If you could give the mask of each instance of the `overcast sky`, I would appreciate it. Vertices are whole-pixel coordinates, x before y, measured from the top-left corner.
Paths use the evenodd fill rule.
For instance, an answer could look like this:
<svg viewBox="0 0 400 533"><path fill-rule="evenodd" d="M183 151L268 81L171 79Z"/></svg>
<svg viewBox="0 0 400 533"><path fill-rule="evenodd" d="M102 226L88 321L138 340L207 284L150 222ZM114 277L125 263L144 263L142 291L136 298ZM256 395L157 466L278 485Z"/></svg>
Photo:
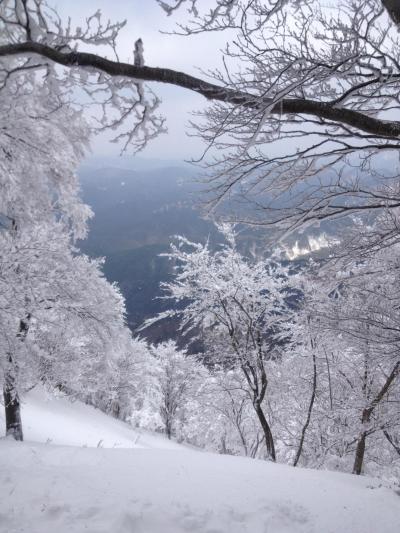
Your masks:
<svg viewBox="0 0 400 533"><path fill-rule="evenodd" d="M206 70L219 65L220 58L219 49L223 47L226 38L219 33L186 37L162 34L159 30L168 31L173 30L176 19L166 16L155 0L55 0L54 4L63 17L70 16L78 26L84 18L101 8L104 17L114 21L127 19L127 24L121 34L119 52L120 60L132 60L134 43L140 36L144 43L144 56L146 65L172 68L200 76L199 68ZM201 155L201 145L199 140L187 136L187 124L190 119L190 111L201 109L206 102L204 98L190 91L162 84L151 84L152 88L163 100L160 111L167 118L168 134L161 136L150 144L140 155L149 158L176 159L189 159ZM107 137L103 135L93 141L93 154L118 155L119 147L107 141Z"/></svg>

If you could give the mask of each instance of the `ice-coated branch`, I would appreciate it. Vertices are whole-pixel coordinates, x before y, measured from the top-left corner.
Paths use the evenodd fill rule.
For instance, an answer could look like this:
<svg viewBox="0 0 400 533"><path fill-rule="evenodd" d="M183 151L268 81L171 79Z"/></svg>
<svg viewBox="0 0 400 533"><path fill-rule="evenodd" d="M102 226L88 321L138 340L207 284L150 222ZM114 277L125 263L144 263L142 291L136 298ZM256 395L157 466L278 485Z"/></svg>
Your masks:
<svg viewBox="0 0 400 533"><path fill-rule="evenodd" d="M36 70L44 75L54 95L61 94L73 94L78 86L82 96L79 103L73 102L82 108L90 105L95 108L91 125L95 133L107 129L117 131L113 140L122 141L123 151L130 146L136 151L142 149L150 139L165 131L164 120L158 113L160 100L155 94L137 81L134 82L129 78L107 76L104 71L92 68L90 64L76 68L60 70L54 65L76 66L73 56L81 46L104 47L103 53L111 52L111 56L118 62L117 39L126 22L113 22L104 20L99 9L85 20L81 26L74 27L70 19L63 21L57 12L43 0L5 0L0 3L0 45L11 45L26 42L34 46L46 46L55 53L70 55L70 60L65 62L49 61L51 58L28 52L20 54L3 55L0 59L0 89L24 69ZM134 59L137 65L143 66L143 44L139 38L135 44Z"/></svg>
<svg viewBox="0 0 400 533"><path fill-rule="evenodd" d="M381 0L383 5L389 14L392 19L396 24L400 25L400 3L396 0Z"/></svg>
<svg viewBox="0 0 400 533"><path fill-rule="evenodd" d="M194 17L190 24L178 26L187 33L196 33L200 31L219 30L225 29L236 25L240 25L248 12L256 13L260 16L265 18L283 8L286 4L290 3L300 7L310 3L310 0L215 0L212 6L207 5L207 9L205 13L201 10L201 4L200 0L169 0L168 2L163 0L156 0L159 5L169 16L183 7L186 7L188 12ZM381 0L381 4L386 10L391 18L396 24L400 24L400 5L398 0Z"/></svg>
<svg viewBox="0 0 400 533"><path fill-rule="evenodd" d="M209 100L214 100L248 108L262 109L270 106L272 98L261 98L256 95L216 85L190 75L177 71L165 68L144 66L140 67L131 64L111 60L95 54L83 52L64 52L43 44L29 41L25 42L0 46L0 57L13 56L24 56L28 54L36 54L66 67L89 67L115 77L121 76L135 80L166 83L197 92ZM336 106L330 103L298 98L289 98L278 101L270 110L271 114L299 114L312 115L348 125L359 130L381 137L397 138L400 134L400 122L396 121L383 120L355 111Z"/></svg>
<svg viewBox="0 0 400 533"><path fill-rule="evenodd" d="M208 173L206 179L212 198L209 204L212 209L225 199L238 195L254 204L252 222L282 223L292 229L334 216L365 209L398 206L397 194L389 193L389 202L368 184L360 194L362 176L375 171L374 157L385 152L397 153L400 146L400 95L400 32L382 3L375 0L340 0L340 9L325 5L319 0L219 0L205 8L195 0L166 0L158 2L168 15L187 6L191 18L181 33L228 29L230 41L222 53L223 67L215 70L204 79L171 69L144 65L142 39L135 40L133 58L124 63L117 55L117 38L124 23L103 23L100 11L88 18L83 28L73 28L70 21L63 25L57 14L42 1L17 0L0 2L0 63L11 63L10 72L0 69L0 83L17 74L20 64L43 69L49 82L73 94L77 85L102 112L95 118L97 129L118 130L114 140L123 141L123 149L133 145L137 150L143 148L148 140L165 131L163 118L157 115L160 99L142 82L170 84L203 95L209 104L193 125L196 133L207 145L202 158ZM106 45L112 56L93 52L93 45Z"/></svg>

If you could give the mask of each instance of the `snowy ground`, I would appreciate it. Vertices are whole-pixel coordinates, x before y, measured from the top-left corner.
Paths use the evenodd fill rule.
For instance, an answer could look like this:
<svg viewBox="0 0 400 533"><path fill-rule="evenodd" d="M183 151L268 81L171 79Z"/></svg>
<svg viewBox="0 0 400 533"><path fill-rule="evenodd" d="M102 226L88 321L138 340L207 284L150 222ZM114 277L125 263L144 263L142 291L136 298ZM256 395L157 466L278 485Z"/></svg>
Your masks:
<svg viewBox="0 0 400 533"><path fill-rule="evenodd" d="M183 448L179 445L151 432L133 430L130 426L124 423L106 415L99 410L78 401L71 402L66 397L56 397L48 395L42 390L33 390L23 399L22 416L25 440L51 444L94 447L115 448L158 448L181 449ZM0 408L0 435L4 435L4 414Z"/></svg>
<svg viewBox="0 0 400 533"><path fill-rule="evenodd" d="M0 533L182 533L186 532L223 533L398 533L400 529L400 495L381 486L376 480L342 474L299 469L248 459L202 453L170 443L161 437L147 434L136 440L135 431L93 409L78 403L69 404L63 399L48 403L39 395L33 396L23 409L27 438L60 443L64 437L67 445L80 442L80 446L57 446L32 442L16 443L6 439L0 440ZM120 449L87 448L81 444L96 445L99 439ZM121 449L124 445L133 449Z"/></svg>

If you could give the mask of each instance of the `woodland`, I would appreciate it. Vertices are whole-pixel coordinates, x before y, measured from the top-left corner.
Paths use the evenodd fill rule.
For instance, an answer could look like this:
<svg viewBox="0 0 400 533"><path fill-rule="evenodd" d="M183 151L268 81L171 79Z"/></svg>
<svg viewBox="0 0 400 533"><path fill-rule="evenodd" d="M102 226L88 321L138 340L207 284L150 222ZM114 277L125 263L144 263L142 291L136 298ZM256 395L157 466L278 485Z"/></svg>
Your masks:
<svg viewBox="0 0 400 533"><path fill-rule="evenodd" d="M51 3L43 0L0 0L0 372L7 437L22 442L24 433L21 398L39 384L55 394L61 391L136 427L163 433L167 438L216 452L311 468L371 475L398 483L400 472L400 4L394 0L215 0L152 0L168 18L184 14L187 22L174 26L183 39L210 32L226 33L226 47L219 52L221 67L197 77L161 66L147 65L142 40L136 36L132 58L121 60L118 43L126 23L104 20L99 10L76 26L61 17ZM118 287L105 279L101 259L92 259L79 250L93 212L82 200L77 170L95 135L108 130L123 153L135 154L167 130L156 89L160 83L204 96L204 108L192 119L191 132L202 140L205 152L196 164L201 173L202 208L214 222L224 244L212 248L209 242L192 242L183 235L173 239L167 257L174 266L174 278L161 288L171 308L142 326L174 316L186 338L201 336L205 351L194 355L171 340L153 346L127 328L124 300ZM288 260L285 239L331 222L338 228L323 257L309 254L299 264ZM238 227L258 227L268 242L264 255L250 256L238 246Z"/></svg>

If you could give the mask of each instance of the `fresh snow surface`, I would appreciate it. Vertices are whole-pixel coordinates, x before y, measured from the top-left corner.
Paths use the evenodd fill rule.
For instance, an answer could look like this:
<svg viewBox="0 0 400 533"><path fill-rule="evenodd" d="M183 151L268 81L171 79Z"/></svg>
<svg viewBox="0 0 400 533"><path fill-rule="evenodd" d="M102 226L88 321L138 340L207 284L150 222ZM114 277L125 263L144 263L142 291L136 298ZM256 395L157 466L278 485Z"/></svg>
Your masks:
<svg viewBox="0 0 400 533"><path fill-rule="evenodd" d="M377 480L337 473L301 469L243 458L202 453L172 443L150 433L136 441L131 435L137 434L127 426L77 402L70 405L66 399L46 401L42 393L37 392L27 398L23 410L26 438L43 442L17 443L8 439L0 439L0 533L182 533L186 532L215 533L400 533L400 495L382 486ZM97 439L115 449L95 448ZM54 446L53 443L67 444L76 446Z"/></svg>
<svg viewBox="0 0 400 533"><path fill-rule="evenodd" d="M28 393L22 400L22 418L25 441L30 441L61 445L113 448L157 448L182 449L180 445L153 433L134 429L126 423L115 419L94 408L79 401L71 401L67 398L62 396L56 397L47 394L41 389L35 389ZM4 435L4 412L0 408L0 435Z"/></svg>

